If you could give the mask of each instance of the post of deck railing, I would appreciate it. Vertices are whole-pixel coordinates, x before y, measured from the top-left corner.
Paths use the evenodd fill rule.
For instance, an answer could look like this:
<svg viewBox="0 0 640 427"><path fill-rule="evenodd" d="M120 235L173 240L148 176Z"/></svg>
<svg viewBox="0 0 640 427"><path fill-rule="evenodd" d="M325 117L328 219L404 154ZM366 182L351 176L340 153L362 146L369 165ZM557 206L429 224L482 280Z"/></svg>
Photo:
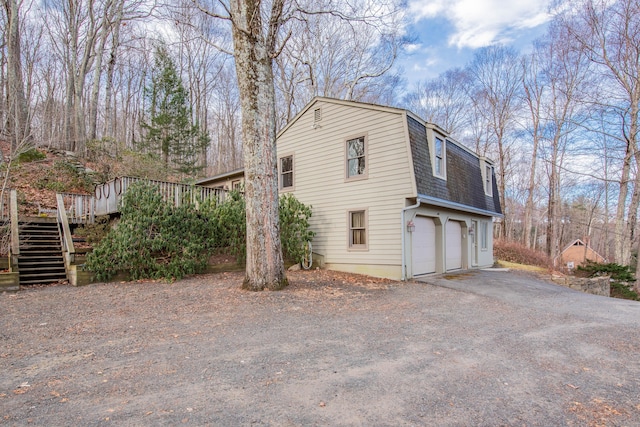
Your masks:
<svg viewBox="0 0 640 427"><path fill-rule="evenodd" d="M20 254L19 229L18 209L17 198L17 190L10 190L10 219L11 247L11 254L16 257L16 259L10 261L14 262L17 261L17 256Z"/></svg>
<svg viewBox="0 0 640 427"><path fill-rule="evenodd" d="M56 194L57 203L58 209L58 222L62 224L63 237L63 248L67 253L67 263L73 263L75 255L75 250L69 225L67 214L64 203L63 196L60 194Z"/></svg>

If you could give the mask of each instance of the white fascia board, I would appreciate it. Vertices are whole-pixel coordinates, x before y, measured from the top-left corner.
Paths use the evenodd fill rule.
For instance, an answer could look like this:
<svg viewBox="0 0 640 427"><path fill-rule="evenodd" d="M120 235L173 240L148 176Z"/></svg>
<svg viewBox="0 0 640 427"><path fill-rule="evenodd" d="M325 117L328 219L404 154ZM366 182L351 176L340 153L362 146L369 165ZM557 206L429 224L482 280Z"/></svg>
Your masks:
<svg viewBox="0 0 640 427"><path fill-rule="evenodd" d="M421 203L446 208L472 213L484 216L503 218L505 216L499 213L477 208L462 204L419 194L418 199Z"/></svg>

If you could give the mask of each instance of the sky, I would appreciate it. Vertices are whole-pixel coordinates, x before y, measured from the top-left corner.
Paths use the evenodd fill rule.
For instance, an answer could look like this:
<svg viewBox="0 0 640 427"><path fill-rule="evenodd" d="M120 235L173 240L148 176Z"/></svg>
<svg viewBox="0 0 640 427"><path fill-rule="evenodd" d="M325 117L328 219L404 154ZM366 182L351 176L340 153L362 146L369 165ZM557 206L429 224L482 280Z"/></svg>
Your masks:
<svg viewBox="0 0 640 427"><path fill-rule="evenodd" d="M531 48L531 42L544 33L550 18L548 11L551 0L408 0L408 12L412 19L412 24L409 30L417 39L408 49L408 56L402 59L399 64L404 70L404 75L410 87L418 81L433 78L451 68L465 66L473 57L474 51L479 48L499 43L513 46L517 51L525 52Z"/></svg>

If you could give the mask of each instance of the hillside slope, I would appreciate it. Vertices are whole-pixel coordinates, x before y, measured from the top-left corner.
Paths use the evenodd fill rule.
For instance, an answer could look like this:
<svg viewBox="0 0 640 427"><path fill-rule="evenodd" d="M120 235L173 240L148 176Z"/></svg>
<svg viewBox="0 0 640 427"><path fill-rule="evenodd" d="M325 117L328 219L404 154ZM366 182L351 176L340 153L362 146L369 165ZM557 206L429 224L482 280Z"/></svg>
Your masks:
<svg viewBox="0 0 640 427"><path fill-rule="evenodd" d="M40 149L30 152L12 161L10 168L7 171L7 161L10 150L7 141L0 141L0 148L3 158L0 170L4 190L14 189L18 190L19 209L21 214L32 215L37 215L39 208L46 209L56 209L55 193L59 192L91 194L93 190L94 181L99 180L88 168L85 162L65 152Z"/></svg>

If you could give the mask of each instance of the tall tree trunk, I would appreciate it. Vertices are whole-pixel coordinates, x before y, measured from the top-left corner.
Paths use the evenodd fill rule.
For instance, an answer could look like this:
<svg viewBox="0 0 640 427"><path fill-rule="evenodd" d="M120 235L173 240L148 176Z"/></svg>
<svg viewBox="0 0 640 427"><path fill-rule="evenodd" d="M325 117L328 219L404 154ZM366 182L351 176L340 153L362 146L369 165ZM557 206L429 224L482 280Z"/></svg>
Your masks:
<svg viewBox="0 0 640 427"><path fill-rule="evenodd" d="M537 131L534 131L533 143L532 158L529 173L529 181L527 191L527 198L524 211L524 229L523 231L524 243L527 248L532 248L532 237L531 233L532 229L534 206L534 200L533 200L536 184L536 165L538 145L538 140Z"/></svg>
<svg viewBox="0 0 640 427"><path fill-rule="evenodd" d="M523 79L523 86L525 93L525 98L531 114L532 126L533 130L532 139L533 145L531 163L529 171L529 180L527 190L527 197L524 210L524 219L523 242L527 248L533 248L531 234L533 221L534 207L534 194L536 186L536 171L539 141L540 137L540 104L541 102L540 89L535 78L530 87L525 76ZM536 74L533 63L529 66L533 69L532 74Z"/></svg>
<svg viewBox="0 0 640 427"><path fill-rule="evenodd" d="M113 1L109 0L104 5L103 15L100 32L100 39L95 51L95 63L93 73L93 78L91 91L89 101L89 128L87 134L87 140L95 140L97 136L97 127L98 105L102 72L102 64L105 46L107 39L112 27L111 24Z"/></svg>
<svg viewBox="0 0 640 427"><path fill-rule="evenodd" d="M636 268L636 281L634 285L634 291L639 294L640 294L640 275L638 275L638 272ZM640 240L638 240L637 253L640 254L640 244ZM640 259L640 255L639 254L639 257Z"/></svg>
<svg viewBox="0 0 640 427"><path fill-rule="evenodd" d="M547 226L547 239L546 252L552 260L558 254L558 202L557 187L556 183L557 179L557 166L553 160L551 163L551 173L549 179L548 217Z"/></svg>
<svg viewBox="0 0 640 427"><path fill-rule="evenodd" d="M6 72L6 49L0 49L0 130L6 124L7 116L8 104L6 103L7 99L5 94L7 81ZM0 164L3 160L0 155Z"/></svg>
<svg viewBox="0 0 640 427"><path fill-rule="evenodd" d="M23 81L21 56L20 35L19 8L16 0L5 0L4 5L7 17L6 39L7 49L7 79L8 86L7 90L8 104L8 127L11 139L11 148L13 152L25 143L31 138L28 120L28 113Z"/></svg>
<svg viewBox="0 0 640 427"><path fill-rule="evenodd" d="M628 210L627 223L625 238L628 239L626 245L627 251L623 251L624 259L624 265L630 265L631 257L631 249L633 245L636 229L638 208L640 204L640 172L636 171L632 195ZM637 101L631 107L629 133L627 137L632 146L636 165L640 165L640 150L638 150L637 138L638 132L638 125L639 107ZM636 275L640 270L636 266ZM640 259L640 253L636 256Z"/></svg>
<svg viewBox="0 0 640 427"><path fill-rule="evenodd" d="M276 27L270 27L268 36L262 35L261 4L260 0L232 0L230 4L236 69L242 114L242 128L245 176L246 224L246 245L247 249L246 272L243 288L255 291L266 289L277 290L287 285L279 233L278 194L277 176L275 94L272 65L273 47L284 0L274 0L270 23Z"/></svg>
<svg viewBox="0 0 640 427"><path fill-rule="evenodd" d="M109 59L107 66L105 89L105 108L104 131L103 135L107 137L115 138L114 131L115 123L113 111L114 107L112 101L113 83L115 71L117 54L119 46L120 31L123 15L124 0L120 0L118 4L118 8L113 26L111 48Z"/></svg>
<svg viewBox="0 0 640 427"><path fill-rule="evenodd" d="M507 170L506 172L507 163L506 154L504 149L503 136L504 134L501 132L498 139L499 161L500 166L498 187L501 209L504 216L500 224L499 233L498 237L501 238L506 236L507 226L507 221L511 213L508 214L506 208L506 188Z"/></svg>
<svg viewBox="0 0 640 427"><path fill-rule="evenodd" d="M616 211L614 236L615 248L615 259L617 263L624 265L625 253L625 249L628 245L628 240L625 234L625 213L626 201L628 193L628 189L632 156L631 145L627 142L627 148L624 156L619 186L617 207Z"/></svg>

